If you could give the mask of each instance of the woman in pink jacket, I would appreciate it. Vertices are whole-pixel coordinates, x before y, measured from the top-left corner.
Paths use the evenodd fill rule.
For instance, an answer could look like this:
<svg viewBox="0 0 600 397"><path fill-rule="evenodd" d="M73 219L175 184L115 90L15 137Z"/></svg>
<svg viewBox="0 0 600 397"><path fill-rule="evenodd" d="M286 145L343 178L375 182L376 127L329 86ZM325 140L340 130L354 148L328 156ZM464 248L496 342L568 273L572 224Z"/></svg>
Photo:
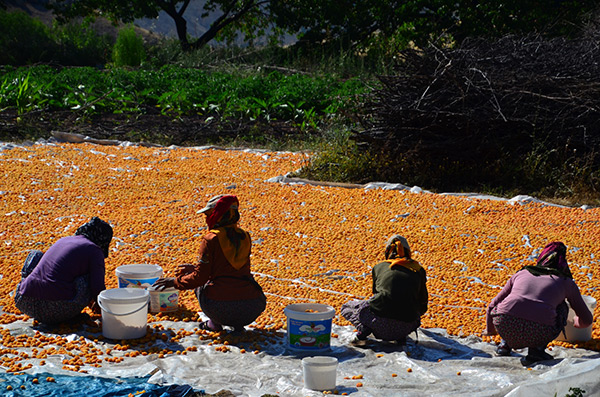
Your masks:
<svg viewBox="0 0 600 397"><path fill-rule="evenodd" d="M573 325L578 328L589 327L594 317L583 300L566 261L566 246L561 242L552 242L545 247L539 256L535 266L526 266L512 276L504 287L488 306L486 316L487 327L484 334L491 335L498 334L503 338L497 350L498 354L504 356L510 355L513 348L528 348L526 359L530 363L554 358L544 351L548 343L556 338L563 331L566 324L568 312L567 300L576 314Z"/></svg>

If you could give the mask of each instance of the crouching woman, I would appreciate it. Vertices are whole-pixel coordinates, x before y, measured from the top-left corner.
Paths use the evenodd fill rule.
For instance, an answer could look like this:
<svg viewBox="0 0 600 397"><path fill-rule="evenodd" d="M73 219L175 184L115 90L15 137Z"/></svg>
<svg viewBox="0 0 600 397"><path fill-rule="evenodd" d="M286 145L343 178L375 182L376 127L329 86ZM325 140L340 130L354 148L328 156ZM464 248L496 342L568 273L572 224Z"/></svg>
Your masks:
<svg viewBox="0 0 600 397"><path fill-rule="evenodd" d="M105 288L105 260L108 256L109 247L113 234L113 229L108 223L95 216L90 221L79 227L74 236L63 237L57 241L44 253L36 249L30 252L21 271L22 279L15 292L15 306L23 313L44 324L54 324L74 321L84 317L81 312L87 306L96 312L100 312L96 302L97 295Z"/></svg>
<svg viewBox="0 0 600 397"><path fill-rule="evenodd" d="M566 246L561 242L552 242L544 248L538 258L535 266L529 265L514 274L487 307L485 335L499 335L503 338L497 349L498 355L505 356L510 355L512 349L529 348L525 361L532 362L553 359L551 355L545 352L546 345L562 332L567 322L568 312L567 300L575 312L574 327L585 328L592 324L593 316L585 303L573 278L566 259Z"/></svg>
<svg viewBox="0 0 600 397"><path fill-rule="evenodd" d="M424 269L418 262L411 258L411 250L406 239L399 235L394 235L387 241L385 251L385 260L375 265L372 270L373 296L367 301L354 300L343 304L341 312L342 316L354 325L357 330L357 339L353 343L366 340L371 333L375 338L386 341L396 341L400 345L404 345L408 335L420 326L420 318L428 310L428 293L426 283L426 273Z"/></svg>
<svg viewBox="0 0 600 397"><path fill-rule="evenodd" d="M249 233L237 226L240 216L238 209L239 205L237 197L232 195L218 195L209 200L206 207L197 212L205 214L208 231L203 237L200 246L198 264L183 264L179 266L177 276L173 278L161 278L153 284L159 290L174 287L180 290L194 289L201 309L209 319L200 324L199 328L218 332L225 326L231 326L236 331L241 331L258 317L266 309L266 298L260 286L252 276L250 264L251 242Z"/></svg>

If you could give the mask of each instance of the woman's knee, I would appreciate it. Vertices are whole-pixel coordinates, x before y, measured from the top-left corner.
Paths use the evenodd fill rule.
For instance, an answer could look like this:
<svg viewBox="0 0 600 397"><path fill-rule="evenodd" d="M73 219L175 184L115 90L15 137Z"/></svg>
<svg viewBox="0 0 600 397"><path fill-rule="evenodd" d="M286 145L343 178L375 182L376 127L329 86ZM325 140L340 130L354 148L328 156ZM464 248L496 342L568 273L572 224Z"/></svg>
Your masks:
<svg viewBox="0 0 600 397"><path fill-rule="evenodd" d="M43 256L43 252L38 250L31 250L28 255L24 263L21 273L22 278L26 278L35 268Z"/></svg>

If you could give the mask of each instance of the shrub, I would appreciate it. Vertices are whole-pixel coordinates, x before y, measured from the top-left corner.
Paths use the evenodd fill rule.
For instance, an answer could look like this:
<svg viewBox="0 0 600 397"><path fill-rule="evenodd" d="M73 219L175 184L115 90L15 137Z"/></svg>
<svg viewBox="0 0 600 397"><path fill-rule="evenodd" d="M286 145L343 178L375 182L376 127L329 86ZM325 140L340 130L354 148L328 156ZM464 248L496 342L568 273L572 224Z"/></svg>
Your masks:
<svg viewBox="0 0 600 397"><path fill-rule="evenodd" d="M118 66L130 66L135 67L140 66L145 57L145 50L143 41L141 37L137 35L132 25L119 31L116 42L113 48L112 58L115 65Z"/></svg>
<svg viewBox="0 0 600 397"><path fill-rule="evenodd" d="M0 54L0 64L19 66L39 62L46 62L52 60L56 48L55 44L50 35L49 29L40 21L30 17L25 13L21 11L8 12L0 9Z"/></svg>
<svg viewBox="0 0 600 397"><path fill-rule="evenodd" d="M59 62L64 65L81 66L95 66L104 64L110 60L110 51L114 41L107 35L100 35L92 28L89 22L85 21L81 23L72 22L62 25L55 23L51 31L59 49L58 57Z"/></svg>

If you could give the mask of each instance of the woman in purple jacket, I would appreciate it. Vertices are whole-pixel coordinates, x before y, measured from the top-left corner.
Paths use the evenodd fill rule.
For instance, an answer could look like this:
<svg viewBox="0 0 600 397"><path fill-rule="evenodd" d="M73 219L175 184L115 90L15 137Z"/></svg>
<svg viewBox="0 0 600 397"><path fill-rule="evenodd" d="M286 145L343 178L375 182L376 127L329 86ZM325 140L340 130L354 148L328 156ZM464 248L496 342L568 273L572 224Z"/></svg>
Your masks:
<svg viewBox="0 0 600 397"><path fill-rule="evenodd" d="M15 292L15 305L23 313L42 323L55 324L75 320L87 305L95 310L95 301L99 293L105 289L105 260L108 256L108 248L113 236L112 227L106 222L94 216L90 221L78 228L75 235L62 238L50 247L46 253L36 250L31 250L21 271L22 279Z"/></svg>
<svg viewBox="0 0 600 397"><path fill-rule="evenodd" d="M487 328L484 334L491 335L498 334L503 338L497 350L498 354L504 356L510 355L513 348L529 348L525 361L532 362L553 359L551 355L545 352L546 345L562 332L566 324L568 312L567 300L575 313L574 326L578 328L585 328L592 324L593 316L584 301L570 271L566 259L566 246L561 242L552 242L545 247L539 256L535 266L526 266L512 276L504 287L490 303L486 315Z"/></svg>

